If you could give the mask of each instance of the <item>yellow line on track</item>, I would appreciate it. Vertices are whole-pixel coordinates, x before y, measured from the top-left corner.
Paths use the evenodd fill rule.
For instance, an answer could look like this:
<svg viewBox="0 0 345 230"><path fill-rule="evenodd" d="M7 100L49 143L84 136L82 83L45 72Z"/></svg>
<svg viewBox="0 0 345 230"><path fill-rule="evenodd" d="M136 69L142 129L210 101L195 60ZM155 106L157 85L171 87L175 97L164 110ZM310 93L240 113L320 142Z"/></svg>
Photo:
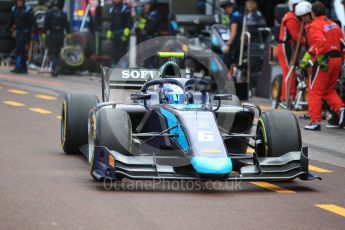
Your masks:
<svg viewBox="0 0 345 230"><path fill-rule="evenodd" d="M25 105L19 102L13 101L3 101L3 103L9 105L17 107L21 107Z"/></svg>
<svg viewBox="0 0 345 230"><path fill-rule="evenodd" d="M50 114L53 112L39 108L31 108L28 110L42 114Z"/></svg>
<svg viewBox="0 0 345 230"><path fill-rule="evenodd" d="M21 76L10 74L8 74L0 73L0 78L12 79L12 80L14 79L22 82L26 82L31 83L37 85L41 85L54 86L58 87L63 86L63 84L58 82L52 81L33 79L35 78L29 78Z"/></svg>
<svg viewBox="0 0 345 230"><path fill-rule="evenodd" d="M320 173L328 173L332 172L332 171L325 169L321 168L311 165L309 165L309 170L312 171Z"/></svg>
<svg viewBox="0 0 345 230"><path fill-rule="evenodd" d="M36 99L37 98L48 100L56 100L56 97L46 95L40 94L35 95Z"/></svg>
<svg viewBox="0 0 345 230"><path fill-rule="evenodd" d="M8 92L21 95L25 95L29 93L28 92L23 90L13 89L9 89Z"/></svg>
<svg viewBox="0 0 345 230"><path fill-rule="evenodd" d="M292 194L297 192L291 190L285 189L276 185L266 182L250 182L253 184L260 187L264 188L268 190L271 190L278 193L285 194Z"/></svg>
<svg viewBox="0 0 345 230"><path fill-rule="evenodd" d="M343 217L345 217L345 208L332 204L316 204L315 206L328 211L334 213Z"/></svg>

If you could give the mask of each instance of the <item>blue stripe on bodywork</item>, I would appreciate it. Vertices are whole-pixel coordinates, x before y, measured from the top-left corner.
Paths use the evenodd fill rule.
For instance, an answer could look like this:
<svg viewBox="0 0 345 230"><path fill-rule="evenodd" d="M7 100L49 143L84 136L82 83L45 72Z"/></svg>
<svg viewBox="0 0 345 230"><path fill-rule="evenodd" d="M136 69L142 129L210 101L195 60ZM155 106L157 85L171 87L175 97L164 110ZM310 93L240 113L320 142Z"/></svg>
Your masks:
<svg viewBox="0 0 345 230"><path fill-rule="evenodd" d="M166 118L167 122L168 128L178 125L176 128L170 130L169 133L170 134L177 134L177 136L172 138L181 148L184 152L188 151L189 149L189 144L187 140L186 136L182 128L177 119L176 115L169 111L165 109L160 109L162 115Z"/></svg>
<svg viewBox="0 0 345 230"><path fill-rule="evenodd" d="M204 106L201 104L169 104L173 107L177 109L200 109Z"/></svg>
<svg viewBox="0 0 345 230"><path fill-rule="evenodd" d="M221 158L198 157L197 157L193 157L191 163L196 172L202 174L229 174L232 170L232 162L230 158L229 157Z"/></svg>

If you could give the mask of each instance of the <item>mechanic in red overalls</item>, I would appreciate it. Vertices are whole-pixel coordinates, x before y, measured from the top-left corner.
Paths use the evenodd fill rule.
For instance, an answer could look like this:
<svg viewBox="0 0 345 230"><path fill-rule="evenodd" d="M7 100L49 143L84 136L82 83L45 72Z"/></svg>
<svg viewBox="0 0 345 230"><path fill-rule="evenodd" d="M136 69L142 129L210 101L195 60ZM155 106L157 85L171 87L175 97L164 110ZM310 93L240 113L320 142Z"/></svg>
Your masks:
<svg viewBox="0 0 345 230"><path fill-rule="evenodd" d="M286 101L286 83L289 87L291 79L292 81L291 83L290 96L293 100L296 94L296 81L297 75L295 72L287 79L287 75L289 71L290 65L290 61L296 46L299 35L299 32L301 27L301 23L295 15L294 13L294 9L297 4L303 0L289 0L288 4L290 11L284 15L281 22L279 38L279 42L277 46L277 55L282 71L283 78L282 81L282 89L281 94L280 101ZM301 37L301 44L304 45L305 43L305 38Z"/></svg>
<svg viewBox="0 0 345 230"><path fill-rule="evenodd" d="M336 90L336 85L341 69L342 62L344 54L344 49L345 41L344 34L340 27L334 22L325 16L325 8L324 4L318 1L314 2L312 6L309 2L303 1L296 6L295 11L296 16L300 17L306 24L305 28L307 36L308 51L306 52L300 65L301 68L307 68L311 60L313 64L309 85L308 92L309 113L311 117L311 123L304 128L307 130L321 130L322 110L322 99L324 99L329 105L333 111L339 114L339 127L342 128L345 126L345 105L339 96Z"/></svg>

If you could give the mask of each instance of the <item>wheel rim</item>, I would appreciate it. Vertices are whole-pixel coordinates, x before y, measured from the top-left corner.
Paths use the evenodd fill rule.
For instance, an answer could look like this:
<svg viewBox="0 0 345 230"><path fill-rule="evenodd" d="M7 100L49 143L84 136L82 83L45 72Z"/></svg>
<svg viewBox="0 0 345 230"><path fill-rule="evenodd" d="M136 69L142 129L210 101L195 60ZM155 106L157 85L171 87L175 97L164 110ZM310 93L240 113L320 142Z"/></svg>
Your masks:
<svg viewBox="0 0 345 230"><path fill-rule="evenodd" d="M66 141L67 132L66 128L67 124L66 113L67 112L66 107L66 99L63 103L61 117L61 145L64 146Z"/></svg>
<svg viewBox="0 0 345 230"><path fill-rule="evenodd" d="M93 161L95 145L96 133L96 117L94 111L93 113L89 120L88 127L88 132L89 130L88 137L88 144L89 148L88 149L89 157L89 161L90 165L91 165Z"/></svg>
<svg viewBox="0 0 345 230"><path fill-rule="evenodd" d="M268 152L267 139L266 132L263 126L264 124L261 118L260 117L258 122L257 129L257 138L262 141L263 147L264 148L256 149L256 151L259 157L266 157L268 156Z"/></svg>

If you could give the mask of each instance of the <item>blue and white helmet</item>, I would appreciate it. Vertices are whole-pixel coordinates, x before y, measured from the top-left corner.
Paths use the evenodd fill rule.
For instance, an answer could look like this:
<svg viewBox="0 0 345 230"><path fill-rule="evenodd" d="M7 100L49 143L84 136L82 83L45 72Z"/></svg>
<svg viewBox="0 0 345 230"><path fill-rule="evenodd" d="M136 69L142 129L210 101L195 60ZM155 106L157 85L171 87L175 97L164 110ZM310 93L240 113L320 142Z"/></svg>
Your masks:
<svg viewBox="0 0 345 230"><path fill-rule="evenodd" d="M185 101L185 95L182 88L174 84L165 84L161 87L161 91L162 99L166 102L164 103L173 104L183 104Z"/></svg>

